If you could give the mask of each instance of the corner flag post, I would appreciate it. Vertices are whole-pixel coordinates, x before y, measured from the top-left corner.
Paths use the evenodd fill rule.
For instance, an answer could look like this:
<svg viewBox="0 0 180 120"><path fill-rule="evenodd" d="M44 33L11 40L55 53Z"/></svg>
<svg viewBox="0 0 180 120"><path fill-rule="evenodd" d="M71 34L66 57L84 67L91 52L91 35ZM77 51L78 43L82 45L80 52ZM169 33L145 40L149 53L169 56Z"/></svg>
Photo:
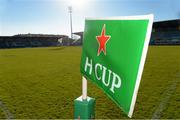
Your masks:
<svg viewBox="0 0 180 120"><path fill-rule="evenodd" d="M87 81L85 77L83 75L82 80L82 98L83 100L87 100Z"/></svg>
<svg viewBox="0 0 180 120"><path fill-rule="evenodd" d="M87 96L87 80L83 75L82 80L82 96L81 96L74 100L74 119L94 119L95 117L95 99Z"/></svg>

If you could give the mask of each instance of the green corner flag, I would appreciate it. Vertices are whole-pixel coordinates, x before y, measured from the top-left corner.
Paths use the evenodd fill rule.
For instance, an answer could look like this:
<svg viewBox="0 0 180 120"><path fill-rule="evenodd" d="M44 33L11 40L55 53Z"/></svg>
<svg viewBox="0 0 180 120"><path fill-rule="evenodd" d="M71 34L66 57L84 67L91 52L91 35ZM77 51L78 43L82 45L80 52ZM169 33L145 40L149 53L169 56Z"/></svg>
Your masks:
<svg viewBox="0 0 180 120"><path fill-rule="evenodd" d="M89 80L93 82L103 90L129 117L132 117L133 112L135 104L137 94L142 74L146 56L149 42L150 38L153 20L153 15L146 15L144 16L135 16L115 18L99 19L86 19L85 23L85 27L83 43L83 48L81 61L81 65L80 69L82 74Z"/></svg>

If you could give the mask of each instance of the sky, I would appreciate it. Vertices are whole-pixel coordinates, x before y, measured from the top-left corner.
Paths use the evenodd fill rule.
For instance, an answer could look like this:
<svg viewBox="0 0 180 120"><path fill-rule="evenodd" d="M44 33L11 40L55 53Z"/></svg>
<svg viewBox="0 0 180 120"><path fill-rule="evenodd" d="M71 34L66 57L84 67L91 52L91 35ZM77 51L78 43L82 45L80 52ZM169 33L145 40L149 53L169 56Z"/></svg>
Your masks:
<svg viewBox="0 0 180 120"><path fill-rule="evenodd" d="M160 21L176 19L180 19L180 0L0 0L0 36L7 36L17 34L25 34L29 33L36 34L61 34L70 35L70 23L69 19L68 6L72 6L73 10L72 12L73 24L73 32L78 32L84 30L85 18L109 17L124 16L144 15L149 14L154 14L155 21Z"/></svg>

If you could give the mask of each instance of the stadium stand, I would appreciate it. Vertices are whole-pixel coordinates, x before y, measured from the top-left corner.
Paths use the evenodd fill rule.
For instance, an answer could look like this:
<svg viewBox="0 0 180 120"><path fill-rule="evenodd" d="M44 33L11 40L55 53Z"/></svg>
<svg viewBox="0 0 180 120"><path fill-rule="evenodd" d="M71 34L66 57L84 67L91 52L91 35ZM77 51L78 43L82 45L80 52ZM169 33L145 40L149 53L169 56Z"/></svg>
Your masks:
<svg viewBox="0 0 180 120"><path fill-rule="evenodd" d="M19 34L21 35L7 36L1 36L0 39L0 48L13 48L30 47L40 47L55 46L68 45L68 41L69 37L65 35L50 35L34 34ZM59 42L59 39L61 39L61 42Z"/></svg>
<svg viewBox="0 0 180 120"><path fill-rule="evenodd" d="M172 20L166 21L154 22L153 27L153 32L152 30L150 45L180 45L180 19L176 20Z"/></svg>

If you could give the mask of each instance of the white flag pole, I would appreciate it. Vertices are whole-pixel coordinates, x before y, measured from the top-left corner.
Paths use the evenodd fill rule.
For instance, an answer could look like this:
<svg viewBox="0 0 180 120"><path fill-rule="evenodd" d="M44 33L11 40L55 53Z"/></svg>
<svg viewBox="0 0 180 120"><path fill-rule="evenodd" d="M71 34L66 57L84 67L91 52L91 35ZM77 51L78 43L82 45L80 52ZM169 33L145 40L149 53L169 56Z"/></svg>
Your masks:
<svg viewBox="0 0 180 120"><path fill-rule="evenodd" d="M85 77L83 75L82 80L82 99L85 100L87 99L87 81Z"/></svg>
<svg viewBox="0 0 180 120"><path fill-rule="evenodd" d="M80 119L87 119L87 120L91 119L95 119L95 99L87 96L87 80L83 75L82 77L82 95L74 100L74 118L79 120Z"/></svg>

